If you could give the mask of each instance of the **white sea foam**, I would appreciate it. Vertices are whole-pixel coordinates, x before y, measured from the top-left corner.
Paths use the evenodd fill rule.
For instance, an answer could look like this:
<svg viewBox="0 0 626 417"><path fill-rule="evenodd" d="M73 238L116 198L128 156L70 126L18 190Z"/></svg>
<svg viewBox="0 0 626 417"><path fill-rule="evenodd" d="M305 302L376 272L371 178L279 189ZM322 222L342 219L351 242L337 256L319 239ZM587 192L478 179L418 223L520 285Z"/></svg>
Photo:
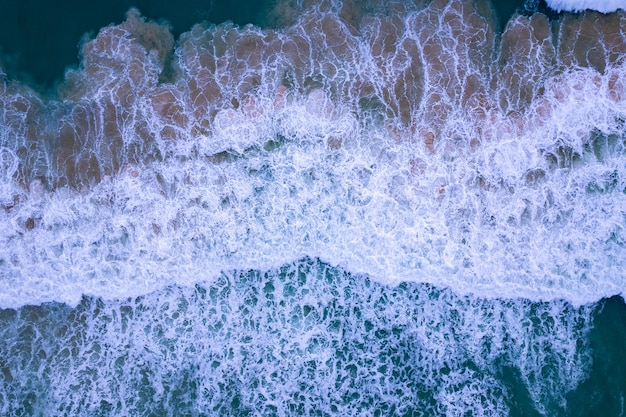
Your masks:
<svg viewBox="0 0 626 417"><path fill-rule="evenodd" d="M551 416L565 411L566 395L584 379L591 365L588 336L592 324L591 307L574 308L566 302L534 303L524 300L490 300L455 295L452 291L423 284L404 285L394 288L308 259L271 271L238 272L221 275L218 279L191 287L170 287L136 299L106 301L84 298L76 309L56 304L7 312L0 318L0 342L5 378L0 379L0 411L10 416L24 409L35 415L61 413L78 416L204 413L227 416L240 411L257 415L330 414L357 416L366 414L461 415L503 416L517 408Z"/></svg>
<svg viewBox="0 0 626 417"><path fill-rule="evenodd" d="M470 2L454 1L396 14L366 13L361 22L343 22L337 4L306 11L294 26L278 31L228 26L196 27L182 37L172 57L170 81L158 81L172 41L167 30L132 13L123 25L106 28L84 48L84 67L68 75L62 101L44 102L22 86L2 85L0 200L0 306L8 307L54 300L76 304L83 293L116 299L142 294L173 284L188 285L218 277L222 271L237 269L272 269L309 255L394 286L402 281L425 282L484 297L564 298L577 304L624 292L626 285L625 226L626 218L624 121L626 117L624 38L592 38L604 55L580 54L576 42L588 42L584 30L617 30L597 19L563 20L555 39L545 16L517 17L499 43L488 11ZM363 25L357 35L350 24Z"/></svg>
<svg viewBox="0 0 626 417"><path fill-rule="evenodd" d="M594 10L604 13L608 13L616 11L619 9L626 9L626 1L622 0L545 0L549 7L557 11L579 12L587 9Z"/></svg>

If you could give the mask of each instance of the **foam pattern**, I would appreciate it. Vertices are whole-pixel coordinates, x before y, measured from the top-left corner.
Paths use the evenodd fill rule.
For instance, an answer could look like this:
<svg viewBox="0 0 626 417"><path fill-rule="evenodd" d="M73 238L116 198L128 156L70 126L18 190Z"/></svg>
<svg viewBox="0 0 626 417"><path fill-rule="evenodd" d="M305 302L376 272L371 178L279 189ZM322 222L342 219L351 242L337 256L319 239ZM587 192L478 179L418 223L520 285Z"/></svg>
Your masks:
<svg viewBox="0 0 626 417"><path fill-rule="evenodd" d="M391 285L407 281L452 288L458 294L539 300L564 299L578 305L625 292L626 163L624 128L626 109L624 13L567 15L552 24L544 15L518 16L498 35L488 1L433 1L429 3L278 2L273 13L276 29L199 24L175 42L166 26L146 21L133 9L122 24L102 29L96 38L82 45L82 67L68 72L56 98L43 98L24 86L5 80L0 85L0 306L9 307L55 301L76 305L84 294L112 300L141 295L175 284L186 286L219 277L222 271L237 269L274 269L308 256Z"/></svg>
<svg viewBox="0 0 626 417"><path fill-rule="evenodd" d="M564 301L490 300L455 295L452 291L423 284L407 283L394 287L379 284L364 276L354 275L315 260L305 259L272 271L232 271L210 282L188 287L169 287L145 296L112 301L87 296L74 308L58 303L0 311L0 414L15 416L70 415L74 416L115 415L207 416L228 415L339 415L508 416L519 407L545 415L568 415L565 395L583 380L591 367L587 335L591 326L591 307L576 308Z"/></svg>
<svg viewBox="0 0 626 417"><path fill-rule="evenodd" d="M598 11L604 13L614 12L620 9L626 9L626 3L622 0L606 0L602 1L592 0L545 0L549 7L555 10L560 11L578 12L586 10L586 9Z"/></svg>

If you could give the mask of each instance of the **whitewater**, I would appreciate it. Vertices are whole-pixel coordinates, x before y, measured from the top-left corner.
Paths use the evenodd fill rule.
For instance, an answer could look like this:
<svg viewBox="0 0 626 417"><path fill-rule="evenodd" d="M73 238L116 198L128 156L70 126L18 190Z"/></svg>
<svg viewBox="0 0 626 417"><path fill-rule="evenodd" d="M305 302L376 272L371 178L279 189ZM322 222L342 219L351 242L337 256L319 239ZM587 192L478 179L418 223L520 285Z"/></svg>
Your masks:
<svg viewBox="0 0 626 417"><path fill-rule="evenodd" d="M362 415L366 410L411 415L508 415L513 403L527 404L540 415L566 411L567 395L590 375L594 302L624 293L626 286L626 17L623 12L568 14L553 22L540 13L512 18L500 34L488 1L439 1L411 3L279 2L269 15L273 28L200 23L175 41L167 25L148 21L132 8L123 23L106 27L82 46L80 67L67 72L56 96L45 96L6 78L0 82L0 298L4 343L0 347L5 379L0 388L7 414L78 415L141 413L207 415L257 413L267 415ZM32 392L46 392L44 398L19 409ZM513 380L525 389L523 395L501 381Z"/></svg>

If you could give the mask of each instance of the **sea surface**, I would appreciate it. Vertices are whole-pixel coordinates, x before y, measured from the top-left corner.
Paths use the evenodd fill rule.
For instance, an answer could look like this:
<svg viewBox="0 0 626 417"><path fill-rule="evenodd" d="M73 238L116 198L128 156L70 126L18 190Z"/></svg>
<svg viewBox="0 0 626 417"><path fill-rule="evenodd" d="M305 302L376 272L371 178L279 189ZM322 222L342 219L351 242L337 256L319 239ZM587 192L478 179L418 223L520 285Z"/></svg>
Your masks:
<svg viewBox="0 0 626 417"><path fill-rule="evenodd" d="M626 12L558 12L537 1L436 0L432 1L283 0L260 2L108 2L99 6L71 0L61 7L33 0L0 4L0 416L623 416L626 412L626 118Z"/></svg>

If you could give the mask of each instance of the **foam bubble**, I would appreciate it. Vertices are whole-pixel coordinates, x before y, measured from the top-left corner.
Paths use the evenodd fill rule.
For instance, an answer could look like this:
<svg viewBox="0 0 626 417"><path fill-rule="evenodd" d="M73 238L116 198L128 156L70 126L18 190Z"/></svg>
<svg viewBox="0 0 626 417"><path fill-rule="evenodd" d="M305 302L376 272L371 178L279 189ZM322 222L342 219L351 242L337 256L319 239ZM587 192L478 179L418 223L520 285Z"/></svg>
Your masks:
<svg viewBox="0 0 626 417"><path fill-rule="evenodd" d="M620 9L626 9L626 3L622 0L604 0L600 1L594 0L545 0L549 7L557 11L564 11L579 12L587 9L594 10L604 13L609 13L614 12Z"/></svg>

